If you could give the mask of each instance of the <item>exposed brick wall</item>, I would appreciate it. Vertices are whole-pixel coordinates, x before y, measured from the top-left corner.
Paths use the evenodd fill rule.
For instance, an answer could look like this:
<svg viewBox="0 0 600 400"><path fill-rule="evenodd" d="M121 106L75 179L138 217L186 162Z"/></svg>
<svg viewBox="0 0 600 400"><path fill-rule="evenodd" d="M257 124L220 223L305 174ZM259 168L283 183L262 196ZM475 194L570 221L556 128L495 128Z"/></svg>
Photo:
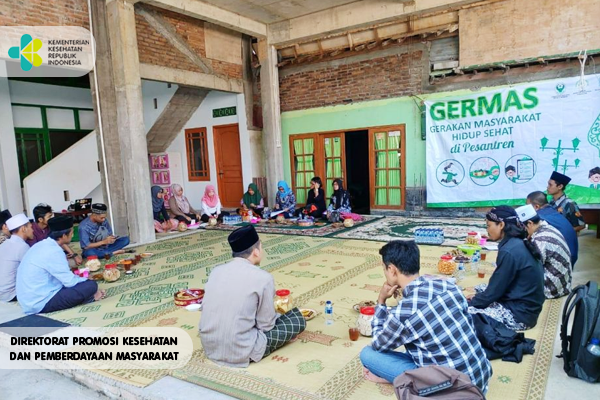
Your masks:
<svg viewBox="0 0 600 400"><path fill-rule="evenodd" d="M175 48L159 33L151 26L146 21L142 16L136 13L136 28L138 47L139 59L140 63L146 63L161 66L180 69L197 72L202 72L200 68L194 64L183 54Z"/></svg>
<svg viewBox="0 0 600 400"><path fill-rule="evenodd" d="M89 29L89 20L87 4L87 0L0 0L0 26L81 26Z"/></svg>
<svg viewBox="0 0 600 400"><path fill-rule="evenodd" d="M164 37L148 24L142 16L136 14L136 29L140 62L167 67L197 72L203 72L200 68L194 64L183 54L169 43ZM162 15L164 19L172 25L176 31L200 57L206 57L206 48L204 22L184 15L157 8L152 8ZM217 60L210 60L215 73L242 80L242 65L235 64Z"/></svg>
<svg viewBox="0 0 600 400"><path fill-rule="evenodd" d="M314 70L289 74L284 76L280 75L280 96L282 112L303 109L405 96L420 93L422 89L422 50L410 53L370 59L370 60L336 66L325 66Z"/></svg>

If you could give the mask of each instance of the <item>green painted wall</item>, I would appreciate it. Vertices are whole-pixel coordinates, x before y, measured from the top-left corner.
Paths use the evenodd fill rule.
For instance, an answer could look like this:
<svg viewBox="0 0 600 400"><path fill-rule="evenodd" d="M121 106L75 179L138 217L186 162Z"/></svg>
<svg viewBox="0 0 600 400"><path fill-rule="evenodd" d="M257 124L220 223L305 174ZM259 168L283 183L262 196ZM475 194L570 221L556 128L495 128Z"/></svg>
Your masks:
<svg viewBox="0 0 600 400"><path fill-rule="evenodd" d="M285 112L281 114L282 136L282 144L284 163L284 175L286 180L291 183L291 170L289 144L289 135L324 132L338 130L355 130L372 127L390 125L404 124L406 133L406 183L407 187L419 186L419 177L425 185L425 142L421 138L421 119L418 106L419 100L415 98L404 97L393 99L326 107L314 109Z"/></svg>

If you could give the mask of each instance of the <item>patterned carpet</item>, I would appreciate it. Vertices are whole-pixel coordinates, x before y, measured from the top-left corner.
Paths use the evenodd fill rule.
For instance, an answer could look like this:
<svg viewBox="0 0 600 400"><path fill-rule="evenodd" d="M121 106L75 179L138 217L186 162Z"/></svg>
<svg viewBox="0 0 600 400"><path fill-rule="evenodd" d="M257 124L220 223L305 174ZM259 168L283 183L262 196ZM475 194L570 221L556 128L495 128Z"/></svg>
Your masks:
<svg viewBox="0 0 600 400"><path fill-rule="evenodd" d="M455 219L447 219L416 217L388 217L374 222L365 227L358 227L350 231L344 231L332 236L337 238L371 240L387 242L393 240L413 240L415 229L422 228L443 228L445 240L443 245L448 246L455 246L459 244L464 243L464 239L469 231L476 231L481 233L485 233L485 223L484 219L465 218Z"/></svg>
<svg viewBox="0 0 600 400"><path fill-rule="evenodd" d="M259 223L254 225L256 229L259 233L293 235L319 237L332 237L337 234L344 232L349 232L361 227L365 227L376 221L384 217L377 216L363 215L363 222L355 222L354 226L350 228L346 228L342 223L332 224L328 222L317 222L314 226L308 227L301 227L293 223L281 224L267 222L263 220ZM206 230L219 230L232 231L240 227L248 224L247 222L235 225L230 225L220 224L214 227L207 227Z"/></svg>
<svg viewBox="0 0 600 400"><path fill-rule="evenodd" d="M136 273L111 284L101 284L109 296L103 301L52 314L53 318L83 326L165 326L180 327L188 332L194 341L195 351L193 358L185 368L173 371L97 371L102 375L137 386L146 386L166 374L243 399L329 399L334 400L395 399L391 385L371 383L361 377L362 368L358 356L361 349L370 343L370 338L361 337L357 342L348 341L348 326L356 321L357 314L351 307L362 300L375 300L384 277L377 251L382 246L379 242L271 235L261 235L266 253L263 268L273 274L278 288L290 288L297 305L322 311L325 301L330 299L334 304L334 325L326 326L322 312L307 324L307 329L297 341L282 348L264 360L245 369L234 369L217 366L205 358L196 329L202 313L185 311L174 306L171 297L177 289L185 287L202 287L214 266L231 258L226 238L227 232L213 230L199 232L145 246L138 250L155 252L154 257L138 266ZM527 356L521 364L492 362L494 373L488 395L488 399L543 399L556 326L560 309L560 300L546 303L536 328L527 332L526 336L537 340L535 356ZM435 273L437 261L445 248L426 246L421 248L422 273ZM485 281L470 273L462 284L468 288Z"/></svg>

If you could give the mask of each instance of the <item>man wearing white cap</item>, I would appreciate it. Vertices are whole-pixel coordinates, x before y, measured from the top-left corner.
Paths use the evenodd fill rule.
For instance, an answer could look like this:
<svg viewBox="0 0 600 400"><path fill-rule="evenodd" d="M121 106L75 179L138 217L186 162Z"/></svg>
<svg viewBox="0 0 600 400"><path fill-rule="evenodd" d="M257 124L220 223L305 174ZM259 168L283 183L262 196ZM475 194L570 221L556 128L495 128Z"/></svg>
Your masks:
<svg viewBox="0 0 600 400"><path fill-rule="evenodd" d="M572 278L572 273L571 256L569 248L562 234L554 227L547 222L541 219L531 204L516 209L519 220L522 222L528 233L528 240L533 243L541 255L541 259L544 269L544 293L546 298L558 298L569 294L571 290Z"/></svg>
<svg viewBox="0 0 600 400"><path fill-rule="evenodd" d="M32 225L28 218L23 214L18 214L6 221L7 227L11 234L10 238L2 245L2 251L0 251L0 301L16 301L16 280L17 270L23 257L30 248L26 241L33 238L33 230Z"/></svg>

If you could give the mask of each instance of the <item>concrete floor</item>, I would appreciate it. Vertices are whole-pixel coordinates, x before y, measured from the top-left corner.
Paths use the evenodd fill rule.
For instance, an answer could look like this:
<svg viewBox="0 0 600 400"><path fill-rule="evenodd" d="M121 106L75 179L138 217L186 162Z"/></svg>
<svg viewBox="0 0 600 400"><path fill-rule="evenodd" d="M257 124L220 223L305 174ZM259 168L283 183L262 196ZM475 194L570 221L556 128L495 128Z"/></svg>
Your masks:
<svg viewBox="0 0 600 400"><path fill-rule="evenodd" d="M170 377L165 377L145 388L136 388L120 395L114 389L117 385L94 385L84 378L86 386L82 385L69 376L61 375L56 372L38 369L26 370L14 370L0 369L0 400L62 400L66 398L75 398L79 400L91 400L115 398L146 399L161 399L186 400L190 397L205 400L227 400L233 398L193 384ZM562 360L554 357L550 369L546 391L545 399L552 400L578 399L583 400L600 398L600 384L593 385L567 376L562 369ZM579 259L573 277L573 285L583 284L590 280L600 281L600 239L595 239L595 231L583 231L579 239L580 247ZM0 304L0 323L22 316L19 308L11 305ZM554 355L560 354L560 342L557 338L555 342ZM95 387L95 390L87 386Z"/></svg>

